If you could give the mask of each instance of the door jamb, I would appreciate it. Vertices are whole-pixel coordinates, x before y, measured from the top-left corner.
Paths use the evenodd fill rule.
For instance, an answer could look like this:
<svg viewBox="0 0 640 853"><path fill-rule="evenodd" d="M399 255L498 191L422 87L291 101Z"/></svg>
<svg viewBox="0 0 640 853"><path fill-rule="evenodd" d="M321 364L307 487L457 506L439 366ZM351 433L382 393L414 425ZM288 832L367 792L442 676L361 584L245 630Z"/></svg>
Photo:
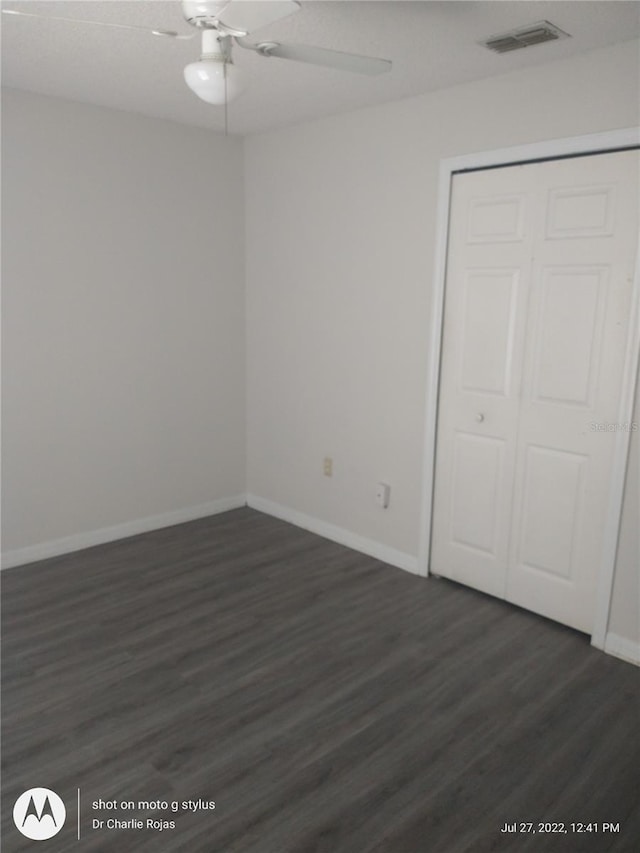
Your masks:
<svg viewBox="0 0 640 853"><path fill-rule="evenodd" d="M425 431L422 478L422 497L418 573L426 577L430 572L430 562L439 381L443 325L449 216L452 178L456 172L511 165L541 160L600 153L640 146L640 128L625 128L580 136L553 140L448 158L440 161L437 211L437 222L431 315L431 328L425 416ZM597 648L604 649L609 616L631 432L621 429L616 435L603 550L597 584L592 643ZM634 397L640 358L640 254L636 259L636 270L633 284L631 313L619 407L619 421L630 424L633 416Z"/></svg>

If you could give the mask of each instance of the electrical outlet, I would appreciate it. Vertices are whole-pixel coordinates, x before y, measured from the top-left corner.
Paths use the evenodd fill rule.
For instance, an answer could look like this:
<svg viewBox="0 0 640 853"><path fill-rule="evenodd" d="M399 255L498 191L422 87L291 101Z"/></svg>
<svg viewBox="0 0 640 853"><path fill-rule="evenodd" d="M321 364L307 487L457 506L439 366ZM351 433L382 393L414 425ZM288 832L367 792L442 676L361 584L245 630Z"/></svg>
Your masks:
<svg viewBox="0 0 640 853"><path fill-rule="evenodd" d="M328 477L332 477L333 461L331 457L324 457L323 470L324 476Z"/></svg>
<svg viewBox="0 0 640 853"><path fill-rule="evenodd" d="M379 506L386 509L389 505L390 499L390 486L383 482L379 482L376 487L376 500Z"/></svg>

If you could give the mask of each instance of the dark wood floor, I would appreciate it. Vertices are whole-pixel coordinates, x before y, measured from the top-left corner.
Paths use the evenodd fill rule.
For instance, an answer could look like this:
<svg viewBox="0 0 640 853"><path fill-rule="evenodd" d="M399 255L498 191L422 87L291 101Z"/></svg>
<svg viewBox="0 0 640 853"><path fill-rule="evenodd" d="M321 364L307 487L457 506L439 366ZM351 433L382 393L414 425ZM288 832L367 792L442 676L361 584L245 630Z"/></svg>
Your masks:
<svg viewBox="0 0 640 853"><path fill-rule="evenodd" d="M551 853L617 853L640 850L639 670L592 649L583 635L445 580L423 580L249 509L245 509L3 572L3 851L189 853ZM31 787L51 787L66 801L67 821L60 834L40 845L19 835L11 818L16 796ZM90 807L97 800L215 800L215 812L97 812ZM92 819L175 819L175 830L92 830ZM565 823L566 834L505 834L502 826L522 822ZM571 823L598 823L597 833L571 833ZM77 841L77 788L81 789L81 842ZM602 822L620 824L620 832L602 832Z"/></svg>

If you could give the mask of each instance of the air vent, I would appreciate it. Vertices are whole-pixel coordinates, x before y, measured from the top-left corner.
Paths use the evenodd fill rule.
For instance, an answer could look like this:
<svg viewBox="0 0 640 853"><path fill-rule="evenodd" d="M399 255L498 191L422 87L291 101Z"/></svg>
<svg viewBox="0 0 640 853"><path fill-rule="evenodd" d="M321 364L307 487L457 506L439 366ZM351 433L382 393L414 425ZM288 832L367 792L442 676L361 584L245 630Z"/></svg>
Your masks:
<svg viewBox="0 0 640 853"><path fill-rule="evenodd" d="M568 34L546 20L525 27L521 27L504 33L493 36L479 43L497 53L505 53L550 41L553 41L570 37Z"/></svg>

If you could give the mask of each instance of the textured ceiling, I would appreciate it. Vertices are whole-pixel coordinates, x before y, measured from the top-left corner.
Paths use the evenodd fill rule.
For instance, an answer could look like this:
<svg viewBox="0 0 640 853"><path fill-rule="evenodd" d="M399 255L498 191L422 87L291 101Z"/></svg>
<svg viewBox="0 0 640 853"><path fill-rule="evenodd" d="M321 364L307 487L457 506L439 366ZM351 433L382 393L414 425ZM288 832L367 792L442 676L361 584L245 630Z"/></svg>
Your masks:
<svg viewBox="0 0 640 853"><path fill-rule="evenodd" d="M393 72L377 77L368 77L261 56L235 47L235 64L245 72L246 91L227 107L230 133L249 134L398 99L555 60L614 43L640 37L640 3L631 0L522 2L429 2L423 0L302 0L302 10L253 34L257 41L271 40L307 44L392 59ZM199 57L199 37L189 41L164 39L133 30L117 30L2 14L2 63L3 85L164 118L219 130L224 128L224 109L203 103L185 87L182 68ZM2 8L190 32L194 32L183 19L178 0L45 0L3 0ZM477 44L478 40L514 27L534 23L547 18L573 37L497 56Z"/></svg>

